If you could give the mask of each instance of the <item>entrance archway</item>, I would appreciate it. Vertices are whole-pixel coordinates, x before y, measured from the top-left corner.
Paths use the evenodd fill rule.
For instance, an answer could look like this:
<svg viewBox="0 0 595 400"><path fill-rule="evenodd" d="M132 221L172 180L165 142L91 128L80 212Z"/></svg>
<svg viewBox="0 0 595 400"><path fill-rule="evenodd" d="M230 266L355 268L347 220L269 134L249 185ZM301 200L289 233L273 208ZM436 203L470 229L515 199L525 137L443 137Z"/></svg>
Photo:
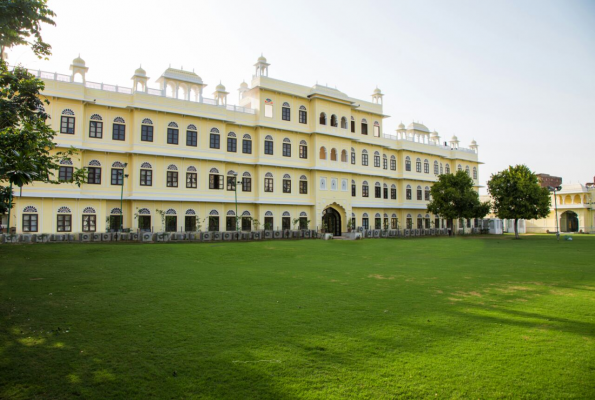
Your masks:
<svg viewBox="0 0 595 400"><path fill-rule="evenodd" d="M560 228L561 232L578 232L579 226L578 216L575 212L571 211L565 211L560 218Z"/></svg>
<svg viewBox="0 0 595 400"><path fill-rule="evenodd" d="M323 226L327 225L326 226L326 232L331 233L335 236L341 236L341 217L339 212L332 207L328 207L322 212L323 218L322 216Z"/></svg>

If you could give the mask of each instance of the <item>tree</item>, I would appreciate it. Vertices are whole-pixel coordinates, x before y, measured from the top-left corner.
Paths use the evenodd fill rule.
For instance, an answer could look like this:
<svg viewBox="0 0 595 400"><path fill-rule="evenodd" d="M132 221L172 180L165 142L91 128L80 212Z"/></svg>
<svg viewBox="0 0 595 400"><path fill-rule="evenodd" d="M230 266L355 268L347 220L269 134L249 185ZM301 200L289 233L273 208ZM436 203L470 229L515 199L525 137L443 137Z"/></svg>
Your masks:
<svg viewBox="0 0 595 400"><path fill-rule="evenodd" d="M517 165L492 175L488 185L488 189L493 201L493 211L500 219L514 219L515 238L519 239L518 230L518 219L532 219L545 218L549 213L551 202L549 190L540 186L537 176L526 165Z"/></svg>
<svg viewBox="0 0 595 400"><path fill-rule="evenodd" d="M56 25L52 18L56 16L53 11L47 8L47 0L0 0L0 57L4 60L4 53L5 49L17 45L30 45L33 51L39 58L48 57L51 53L51 46L43 41L41 34L41 24L46 23L52 25ZM34 38L32 42L26 40L32 36Z"/></svg>
<svg viewBox="0 0 595 400"><path fill-rule="evenodd" d="M490 208L489 202L480 202L478 193L473 189L473 181L465 171L458 171L454 174L445 174L439 175L438 180L430 189L431 199L427 206L428 212L438 215L449 220L454 232L454 227L453 220L463 218L469 219L474 218L483 218L489 212Z"/></svg>

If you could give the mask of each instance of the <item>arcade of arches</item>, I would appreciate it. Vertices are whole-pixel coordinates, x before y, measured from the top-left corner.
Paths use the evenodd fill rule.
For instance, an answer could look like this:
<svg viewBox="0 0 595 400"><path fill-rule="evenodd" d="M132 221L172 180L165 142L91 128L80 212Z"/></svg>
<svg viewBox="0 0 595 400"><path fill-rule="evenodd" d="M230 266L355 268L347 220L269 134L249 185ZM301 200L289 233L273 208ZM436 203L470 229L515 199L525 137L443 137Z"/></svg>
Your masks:
<svg viewBox="0 0 595 400"><path fill-rule="evenodd" d="M565 211L560 218L560 232L579 232L579 221L578 216L575 212L571 211Z"/></svg>

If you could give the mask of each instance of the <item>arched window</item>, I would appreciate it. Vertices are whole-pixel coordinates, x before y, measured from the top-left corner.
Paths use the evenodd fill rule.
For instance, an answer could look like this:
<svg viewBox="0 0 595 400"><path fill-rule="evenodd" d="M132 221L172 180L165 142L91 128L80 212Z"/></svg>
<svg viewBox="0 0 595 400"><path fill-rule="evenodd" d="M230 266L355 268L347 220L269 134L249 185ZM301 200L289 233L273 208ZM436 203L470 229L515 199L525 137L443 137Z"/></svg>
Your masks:
<svg viewBox="0 0 595 400"><path fill-rule="evenodd" d="M394 171L396 171L396 157L393 155L391 155L390 160L390 169Z"/></svg>
<svg viewBox="0 0 595 400"><path fill-rule="evenodd" d="M117 117L114 119L113 126L113 133L112 138L113 140L124 141L125 139L125 127L126 129L125 120L121 117Z"/></svg>
<svg viewBox="0 0 595 400"><path fill-rule="evenodd" d="M112 208L110 211L110 215L122 215L122 210L119 208Z"/></svg>
<svg viewBox="0 0 595 400"><path fill-rule="evenodd" d="M392 200L396 200L397 198L397 189L395 184L392 184L391 187L391 198Z"/></svg>
<svg viewBox="0 0 595 400"><path fill-rule="evenodd" d="M140 186L152 186L152 173L153 173L151 164L147 162L143 162L140 167Z"/></svg>
<svg viewBox="0 0 595 400"><path fill-rule="evenodd" d="M409 156L406 156L405 161L405 170L407 171L411 171L411 160Z"/></svg>
<svg viewBox="0 0 595 400"><path fill-rule="evenodd" d="M412 187L409 185L407 185L406 188L406 199L408 200L412 200Z"/></svg>
<svg viewBox="0 0 595 400"><path fill-rule="evenodd" d="M356 123L355 119L352 115L351 118L351 133L355 133L355 129Z"/></svg>
<svg viewBox="0 0 595 400"><path fill-rule="evenodd" d="M236 153L237 151L237 140L236 135L233 131L228 133L227 142L227 152L232 152Z"/></svg>
<svg viewBox="0 0 595 400"><path fill-rule="evenodd" d="M341 128L343 129L347 129L347 121L346 117L342 117L341 120Z"/></svg>
<svg viewBox="0 0 595 400"><path fill-rule="evenodd" d="M211 216L218 216L219 214L217 210L211 210L209 214Z"/></svg>
<svg viewBox="0 0 595 400"><path fill-rule="evenodd" d="M450 172L450 165L447 163L445 166L445 171L448 175Z"/></svg>
<svg viewBox="0 0 595 400"><path fill-rule="evenodd" d="M101 163L97 160L91 160L88 165L91 166L97 167L101 167Z"/></svg>
<svg viewBox="0 0 595 400"><path fill-rule="evenodd" d="M117 161L112 164L112 168L124 168L125 166L124 164L118 161Z"/></svg>
<svg viewBox="0 0 595 400"><path fill-rule="evenodd" d="M327 152L325 147L324 146L320 148L319 157L322 160L326 160L327 158Z"/></svg>
<svg viewBox="0 0 595 400"><path fill-rule="evenodd" d="M193 147L197 147L197 128L195 125L191 124L187 126L186 137L187 135L186 145L189 146Z"/></svg>
<svg viewBox="0 0 595 400"><path fill-rule="evenodd" d="M167 143L170 144L178 145L179 141L179 131L177 123L173 122L168 123L167 132Z"/></svg>
<svg viewBox="0 0 595 400"><path fill-rule="evenodd" d="M307 159L307 143L305 140L301 140L300 142L299 151L299 158L303 159Z"/></svg>
<svg viewBox="0 0 595 400"><path fill-rule="evenodd" d="M153 125L153 123L151 119L147 118L146 118L142 120L142 124Z"/></svg>
<svg viewBox="0 0 595 400"><path fill-rule="evenodd" d="M57 211L58 215L57 216L57 232L72 232L72 213L70 208L66 207L60 207Z"/></svg>
<svg viewBox="0 0 595 400"><path fill-rule="evenodd" d="M375 198L381 198L382 196L382 188L380 183L378 182L376 182L375 185Z"/></svg>
<svg viewBox="0 0 595 400"><path fill-rule="evenodd" d="M362 152L362 166L368 166L368 153L366 149L363 149Z"/></svg>
<svg viewBox="0 0 595 400"><path fill-rule="evenodd" d="M187 172L197 172L197 171L196 167L192 166L188 166L190 167L187 167Z"/></svg>
<svg viewBox="0 0 595 400"><path fill-rule="evenodd" d="M167 168L167 170L173 171L177 171L178 169L176 165L172 164L170 164Z"/></svg>
<svg viewBox="0 0 595 400"><path fill-rule="evenodd" d="M416 172L421 173L422 169L422 165L421 160L422 159L418 158L416 160Z"/></svg>
<svg viewBox="0 0 595 400"><path fill-rule="evenodd" d="M336 115L332 114L331 117L331 126L336 127L338 126L338 120Z"/></svg>
<svg viewBox="0 0 595 400"><path fill-rule="evenodd" d="M418 214L417 217L417 225L416 229L423 229L423 218L421 214Z"/></svg>
<svg viewBox="0 0 595 400"><path fill-rule="evenodd" d="M273 180L273 174L269 172L268 171L265 175L264 182L264 192L272 192L274 191Z"/></svg>
<svg viewBox="0 0 595 400"><path fill-rule="evenodd" d="M299 186L299 193L302 194L306 194L308 193L307 184L307 178L305 175L301 175L300 177Z"/></svg>
<svg viewBox="0 0 595 400"><path fill-rule="evenodd" d="M380 153L377 151L375 151L374 154L374 167L380 167Z"/></svg>
<svg viewBox="0 0 595 400"><path fill-rule="evenodd" d="M143 162L141 165L141 168L150 169L152 169L152 165L151 164L147 162Z"/></svg>
<svg viewBox="0 0 595 400"><path fill-rule="evenodd" d="M425 159L424 162L424 173L429 174L430 171L429 160Z"/></svg>
<svg viewBox="0 0 595 400"><path fill-rule="evenodd" d="M72 213L71 209L68 207L62 206L64 207L59 207L57 212L59 213L63 213L70 214Z"/></svg>
<svg viewBox="0 0 595 400"><path fill-rule="evenodd" d="M369 186L367 181L363 181L362 184L362 197L369 197Z"/></svg>
<svg viewBox="0 0 595 400"><path fill-rule="evenodd" d="M85 207L83 210L83 214L96 214L96 210L92 207Z"/></svg>
<svg viewBox="0 0 595 400"><path fill-rule="evenodd" d="M334 148L331 149L330 160L333 161L337 161L337 150Z"/></svg>
<svg viewBox="0 0 595 400"><path fill-rule="evenodd" d="M243 136L242 149L243 154L251 154L252 152L252 139L250 135L248 134L244 134Z"/></svg>
<svg viewBox="0 0 595 400"><path fill-rule="evenodd" d="M273 215L274 214L270 211L266 211L268 212L265 212L265 217L272 217Z"/></svg>
<svg viewBox="0 0 595 400"><path fill-rule="evenodd" d="M68 159L63 159L61 160L60 160L59 164L61 165L65 165L72 166L73 164L72 160Z"/></svg>
<svg viewBox="0 0 595 400"><path fill-rule="evenodd" d="M438 161L434 161L434 174L437 175L439 174L439 166Z"/></svg>
<svg viewBox="0 0 595 400"><path fill-rule="evenodd" d="M164 213L167 215L177 215L177 214L176 210L175 210L171 208L169 209Z"/></svg>
<svg viewBox="0 0 595 400"><path fill-rule="evenodd" d="M424 191L424 200L429 201L430 201L430 190L429 186L425 186Z"/></svg>
<svg viewBox="0 0 595 400"><path fill-rule="evenodd" d="M406 219L406 229L412 229L413 227L413 223L412 216L411 214L407 214Z"/></svg>
<svg viewBox="0 0 595 400"><path fill-rule="evenodd" d="M366 135L368 134L368 130L367 121L366 119L362 119L361 124L361 134Z"/></svg>
<svg viewBox="0 0 595 400"><path fill-rule="evenodd" d="M75 113L70 109L66 109L62 111L61 120L60 133L65 134L75 134Z"/></svg>
<svg viewBox="0 0 595 400"><path fill-rule="evenodd" d="M282 120L289 121L290 121L290 105L288 102L284 102L282 105Z"/></svg>
<svg viewBox="0 0 595 400"><path fill-rule="evenodd" d="M326 115L323 111L320 115L319 123L322 125L326 125Z"/></svg>
<svg viewBox="0 0 595 400"><path fill-rule="evenodd" d="M477 177L477 168L475 167L473 167L473 179L475 180L479 179Z"/></svg>
<svg viewBox="0 0 595 400"><path fill-rule="evenodd" d="M443 168L443 164L441 162L440 165L440 174L443 174L444 172Z"/></svg>
<svg viewBox="0 0 595 400"><path fill-rule="evenodd" d="M38 210L33 206L27 206L23 208L22 220L23 224L22 225L22 232L38 232Z"/></svg>
<svg viewBox="0 0 595 400"><path fill-rule="evenodd" d="M380 137L380 125L378 121L375 121L374 124L373 133L374 137Z"/></svg>
<svg viewBox="0 0 595 400"><path fill-rule="evenodd" d="M307 122L307 111L306 107L302 105L299 109L299 123L306 124Z"/></svg>
<svg viewBox="0 0 595 400"><path fill-rule="evenodd" d="M269 118L273 118L273 102L271 99L267 98L264 103L264 113L265 117Z"/></svg>
<svg viewBox="0 0 595 400"><path fill-rule="evenodd" d="M284 174L283 179L283 193L291 193L291 176L288 174Z"/></svg>
<svg viewBox="0 0 595 400"><path fill-rule="evenodd" d="M387 154L383 154L383 169L387 170L388 168L388 159L386 155Z"/></svg>
<svg viewBox="0 0 595 400"><path fill-rule="evenodd" d="M417 187L417 200L419 201L423 200L423 197L422 188L419 184Z"/></svg>
<svg viewBox="0 0 595 400"><path fill-rule="evenodd" d="M147 208L141 208L140 210L139 208L138 214L141 215L150 215L151 213L149 209Z"/></svg>
<svg viewBox="0 0 595 400"><path fill-rule="evenodd" d="M282 155L285 157L291 157L291 142L289 138L285 138L283 139L282 150Z"/></svg>
<svg viewBox="0 0 595 400"><path fill-rule="evenodd" d="M89 137L92 138L102 138L103 132L103 125L102 118L101 116L97 114L93 114L90 118L89 131Z"/></svg>
<svg viewBox="0 0 595 400"><path fill-rule="evenodd" d="M215 149L220 149L220 133L218 129L213 127L210 131L210 136L209 140L210 148Z"/></svg>
<svg viewBox="0 0 595 400"><path fill-rule="evenodd" d="M141 129L141 141L153 142L153 137L154 129L152 120L148 118L146 118L142 120Z"/></svg>
<svg viewBox="0 0 595 400"><path fill-rule="evenodd" d="M267 135L265 138L264 145L264 154L271 155L273 155L274 151L273 150L273 138L271 135Z"/></svg>
<svg viewBox="0 0 595 400"><path fill-rule="evenodd" d="M344 148L341 153L341 161L346 163L347 161L347 152Z"/></svg>
<svg viewBox="0 0 595 400"><path fill-rule="evenodd" d="M355 165L356 163L356 155L355 150L352 146L351 151L351 164Z"/></svg>
<svg viewBox="0 0 595 400"><path fill-rule="evenodd" d="M230 216L235 216L235 211L231 210L228 210L227 214L225 215Z"/></svg>
<svg viewBox="0 0 595 400"><path fill-rule="evenodd" d="M470 170L469 166L466 166L465 169L466 174L469 176L470 176Z"/></svg>
<svg viewBox="0 0 595 400"><path fill-rule="evenodd" d="M457 167L457 171L462 171L462 167L460 163Z"/></svg>
<svg viewBox="0 0 595 400"><path fill-rule="evenodd" d="M185 215L196 215L196 213L194 209L187 209L185 213Z"/></svg>

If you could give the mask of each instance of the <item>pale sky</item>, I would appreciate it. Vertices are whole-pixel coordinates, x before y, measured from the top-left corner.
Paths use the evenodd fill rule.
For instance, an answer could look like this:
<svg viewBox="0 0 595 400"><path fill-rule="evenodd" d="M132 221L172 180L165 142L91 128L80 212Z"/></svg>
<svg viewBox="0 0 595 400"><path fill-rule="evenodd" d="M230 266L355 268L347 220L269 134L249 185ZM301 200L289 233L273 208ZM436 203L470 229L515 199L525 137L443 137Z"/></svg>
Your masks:
<svg viewBox="0 0 595 400"><path fill-rule="evenodd" d="M204 91L208 98L220 80L230 93L230 103L237 104L237 89L243 79L249 84L257 58L262 52L271 64L268 76L309 86L319 83L336 87L350 96L369 101L376 85L384 92L384 113L392 116L384 121L384 132L394 134L398 124L418 121L439 132L444 141L456 134L465 148L474 138L480 146L480 184L485 185L491 174L516 164L524 163L534 171L563 177L565 183L592 182L595 172L595 0L479 1L210 1L50 0L48 6L57 13L56 27L44 26L43 37L54 49L49 61L38 61L26 47L18 47L8 51L10 64L21 63L26 67L68 74L71 61L80 53L89 68L87 80L131 87L130 77L141 63L150 78L149 87L158 87L154 82L168 66L193 70L209 85Z"/></svg>

